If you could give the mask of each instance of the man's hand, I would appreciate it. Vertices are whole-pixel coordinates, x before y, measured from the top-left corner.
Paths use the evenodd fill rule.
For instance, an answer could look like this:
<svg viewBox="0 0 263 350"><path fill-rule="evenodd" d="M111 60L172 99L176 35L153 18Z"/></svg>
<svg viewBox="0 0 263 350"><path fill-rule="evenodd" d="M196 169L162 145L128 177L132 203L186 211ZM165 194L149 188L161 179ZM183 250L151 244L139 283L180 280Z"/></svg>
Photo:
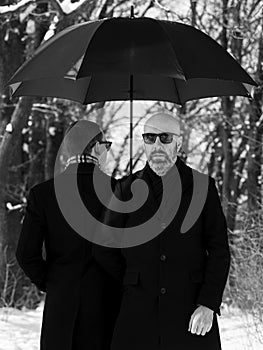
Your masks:
<svg viewBox="0 0 263 350"><path fill-rule="evenodd" d="M208 332L209 332L212 326L213 320L213 310L212 310L205 306L200 305L194 312L191 317L189 324L189 325L188 331L191 331L191 333L199 335L204 335Z"/></svg>

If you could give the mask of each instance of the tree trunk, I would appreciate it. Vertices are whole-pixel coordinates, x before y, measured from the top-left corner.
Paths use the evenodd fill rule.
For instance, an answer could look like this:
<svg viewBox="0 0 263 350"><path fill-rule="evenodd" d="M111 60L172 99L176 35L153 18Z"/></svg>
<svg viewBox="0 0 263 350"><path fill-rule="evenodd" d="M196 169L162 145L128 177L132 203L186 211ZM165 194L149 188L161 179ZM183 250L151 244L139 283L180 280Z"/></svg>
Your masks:
<svg viewBox="0 0 263 350"><path fill-rule="evenodd" d="M8 174L8 169L10 162L10 154L12 159L12 155L16 152L14 152L20 145L21 141L21 137L20 137L22 129L27 123L28 116L31 110L33 98L23 97L19 101L12 116L11 121L12 126L13 130L12 133L5 132L4 137L1 144L0 151L0 170L1 168L0 177L0 230L0 274L3 275L5 267L4 255L4 251L6 246L13 245L12 241L12 237L9 232L6 203L8 199L6 192L8 188L7 184L9 179Z"/></svg>
<svg viewBox="0 0 263 350"><path fill-rule="evenodd" d="M64 120L63 116L64 115L60 116L60 120L57 120L54 116L50 116L47 122L46 129L46 141L45 164L45 180L47 180L53 177L54 175L54 168L56 160L57 155L61 144L63 140L64 132L64 125L66 121Z"/></svg>
<svg viewBox="0 0 263 350"><path fill-rule="evenodd" d="M21 214L17 211L8 212L6 204L10 199L9 189L16 191L23 183L21 167L17 167L22 161L22 129L27 125L27 121L30 114L33 102L33 98L29 97L21 97L18 101L14 110L11 116L7 105L0 117L2 135L2 139L0 147L0 223L0 272L1 277L0 282L0 290L6 270L6 261L14 261L16 244L21 227ZM36 24L36 31L28 36L25 30L26 24L19 21L19 20L9 21L10 25L6 26L6 31L1 31L0 37L1 53L3 52L3 57L0 62L0 76L5 83L24 60L26 55L30 55L40 43L48 27L47 23L43 21ZM0 87L0 94L3 100L4 91L3 83ZM5 126L10 120L10 131L6 131ZM17 204L12 202L15 199L11 195L11 204ZM16 170L9 172L10 167ZM41 10L44 4L40 4ZM17 266L12 267L15 270ZM21 289L18 293L22 292Z"/></svg>
<svg viewBox="0 0 263 350"><path fill-rule="evenodd" d="M263 96L262 88L256 90L254 97L250 104L250 132L248 158L248 165L247 169L248 173L247 185L248 201L248 211L252 213L258 210L261 206L261 181L260 177L261 175L262 153L262 126L259 125L262 114ZM263 68L262 64L263 60L263 34L261 30L261 34L259 38L259 46L258 55L257 70L256 74L259 85L262 86L263 82Z"/></svg>

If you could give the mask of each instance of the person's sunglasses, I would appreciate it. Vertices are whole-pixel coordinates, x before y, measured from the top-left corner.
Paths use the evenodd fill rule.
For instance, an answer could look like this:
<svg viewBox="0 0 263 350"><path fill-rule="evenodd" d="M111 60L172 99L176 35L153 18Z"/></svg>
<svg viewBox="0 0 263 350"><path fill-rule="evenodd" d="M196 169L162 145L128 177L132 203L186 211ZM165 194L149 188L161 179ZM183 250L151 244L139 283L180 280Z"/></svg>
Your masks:
<svg viewBox="0 0 263 350"><path fill-rule="evenodd" d="M172 143L174 135L179 136L178 134L170 133L158 133L160 134L152 133L145 133L143 134L142 134L144 142L147 144L154 144L156 140L156 139L158 136L160 140L163 144L167 144Z"/></svg>
<svg viewBox="0 0 263 350"><path fill-rule="evenodd" d="M113 142L107 141L98 141L100 145L101 144L105 144L106 150L109 151L111 147L112 143Z"/></svg>

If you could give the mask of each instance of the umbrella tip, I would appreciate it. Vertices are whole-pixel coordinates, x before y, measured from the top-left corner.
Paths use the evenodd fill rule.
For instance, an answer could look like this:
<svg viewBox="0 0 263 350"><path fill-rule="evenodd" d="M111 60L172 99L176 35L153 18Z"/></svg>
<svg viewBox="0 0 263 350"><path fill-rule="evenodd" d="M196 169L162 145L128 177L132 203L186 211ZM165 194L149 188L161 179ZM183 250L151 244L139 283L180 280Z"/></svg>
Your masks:
<svg viewBox="0 0 263 350"><path fill-rule="evenodd" d="M134 5L131 5L130 18L134 18Z"/></svg>

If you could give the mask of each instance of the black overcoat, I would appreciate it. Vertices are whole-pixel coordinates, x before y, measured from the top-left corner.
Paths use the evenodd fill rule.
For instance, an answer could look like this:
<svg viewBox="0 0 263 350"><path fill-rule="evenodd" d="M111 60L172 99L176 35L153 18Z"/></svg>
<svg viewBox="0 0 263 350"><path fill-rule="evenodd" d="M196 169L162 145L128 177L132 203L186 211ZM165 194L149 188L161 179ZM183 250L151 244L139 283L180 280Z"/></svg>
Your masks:
<svg viewBox="0 0 263 350"><path fill-rule="evenodd" d="M94 247L94 254L97 261L117 279L121 280L123 275L123 295L121 309L115 327L111 349L116 350L214 350L221 349L217 318L220 313L220 305L229 270L230 260L226 221L221 206L214 179L208 176L208 191L201 214L193 226L184 234L180 233L180 228L190 204L193 192L193 174L194 170L189 167L178 157L176 163L182 184L182 196L177 214L168 226L165 221L165 215L156 217L156 224L163 228L162 232L156 237L147 242L137 246L115 250L98 246ZM139 178L145 180L149 186L149 196L141 210L120 216L116 214L106 214L107 224L119 227L127 227L138 225L142 218L149 218L156 210L156 199L153 194L149 174L151 170L147 164L142 170L132 175L134 180ZM188 331L188 324L191 316L198 304L205 305L214 311L213 325L211 330L204 336L192 334ZM116 196L123 200L130 199L129 185L131 177L125 177L119 181L116 187Z"/></svg>
<svg viewBox="0 0 263 350"><path fill-rule="evenodd" d="M113 328L119 309L121 298L121 286L103 269L97 263L91 254L92 244L73 230L63 217L57 202L54 189L54 180L51 179L35 186L30 190L27 207L17 248L16 256L19 263L25 273L41 290L46 292L41 334L41 350L109 350ZM98 218L101 214L102 206L95 193L92 181L92 176L95 164L80 164L78 170L78 188L83 201L88 209ZM66 184L74 169L77 165L72 164L59 176L59 180ZM47 259L42 258L42 249L44 241ZM66 193L66 197L70 202L70 194ZM87 227L87 230L93 230L93 227Z"/></svg>

